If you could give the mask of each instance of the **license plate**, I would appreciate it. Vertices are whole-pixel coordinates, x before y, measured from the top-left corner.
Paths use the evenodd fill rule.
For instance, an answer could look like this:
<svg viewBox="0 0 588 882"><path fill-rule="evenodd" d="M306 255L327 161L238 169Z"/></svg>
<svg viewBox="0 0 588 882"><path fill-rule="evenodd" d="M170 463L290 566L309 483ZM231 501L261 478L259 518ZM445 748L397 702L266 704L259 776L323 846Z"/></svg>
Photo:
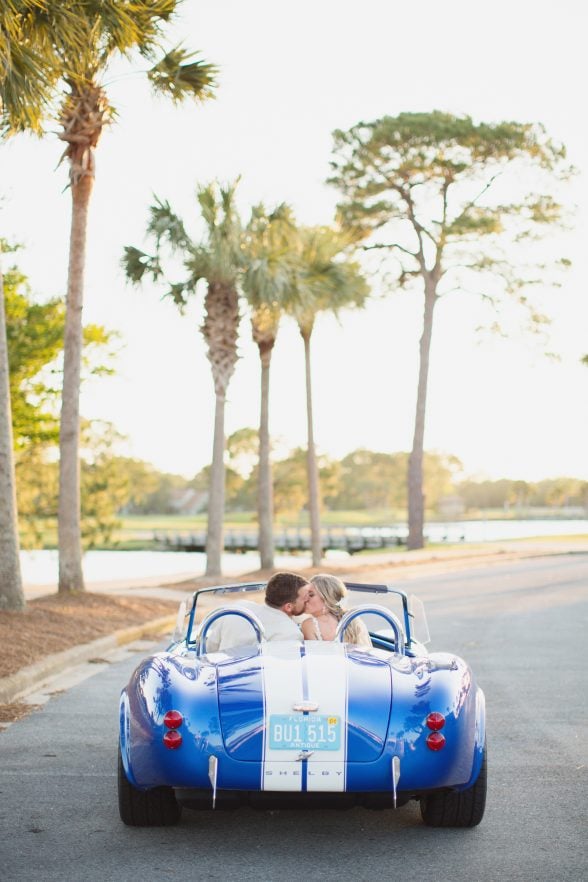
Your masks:
<svg viewBox="0 0 588 882"><path fill-rule="evenodd" d="M297 750L339 750L341 742L341 722L340 717L323 715L310 714L306 715L271 715L269 721L270 749Z"/></svg>

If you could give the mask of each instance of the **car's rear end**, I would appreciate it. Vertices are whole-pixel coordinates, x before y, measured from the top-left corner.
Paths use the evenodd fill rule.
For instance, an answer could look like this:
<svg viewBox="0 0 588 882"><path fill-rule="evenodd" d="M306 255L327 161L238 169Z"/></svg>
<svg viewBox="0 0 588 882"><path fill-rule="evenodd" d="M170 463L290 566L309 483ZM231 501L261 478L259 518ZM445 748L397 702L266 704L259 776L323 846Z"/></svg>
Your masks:
<svg viewBox="0 0 588 882"><path fill-rule="evenodd" d="M193 648L188 641L145 662L135 673L121 699L121 747L122 789L147 800L149 792L165 791L178 807L217 808L239 804L311 806L317 802L343 806L357 804L390 808L412 799L421 799L425 823L470 826L481 820L485 790L484 694L476 687L468 665L451 655L418 655L405 647L396 625L396 639L386 647L386 638L374 640L379 646L367 650L341 642L253 642L248 646L207 654L202 643ZM128 810L122 820L132 824ZM467 811L459 807L469 800Z"/></svg>

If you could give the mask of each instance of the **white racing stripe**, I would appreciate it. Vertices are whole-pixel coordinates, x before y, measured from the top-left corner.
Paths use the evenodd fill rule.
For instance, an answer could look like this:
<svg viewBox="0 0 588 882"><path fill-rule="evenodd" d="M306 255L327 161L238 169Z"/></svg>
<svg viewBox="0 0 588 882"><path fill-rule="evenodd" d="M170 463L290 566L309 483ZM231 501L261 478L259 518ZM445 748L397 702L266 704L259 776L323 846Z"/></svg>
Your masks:
<svg viewBox="0 0 588 882"><path fill-rule="evenodd" d="M302 763L296 759L300 752L296 750L271 749L269 742L269 721L272 714L293 714L293 704L303 700L303 688L301 654L301 644L295 641L273 642L262 646L265 732L264 739L261 789L272 791L300 791L302 787Z"/></svg>
<svg viewBox="0 0 588 882"><path fill-rule="evenodd" d="M307 779L307 791L344 792L346 787L345 764L347 745L347 666L344 644L335 642L307 641L305 645L306 653L308 699L319 704L317 714L340 717L341 739L339 750L316 751L308 758Z"/></svg>

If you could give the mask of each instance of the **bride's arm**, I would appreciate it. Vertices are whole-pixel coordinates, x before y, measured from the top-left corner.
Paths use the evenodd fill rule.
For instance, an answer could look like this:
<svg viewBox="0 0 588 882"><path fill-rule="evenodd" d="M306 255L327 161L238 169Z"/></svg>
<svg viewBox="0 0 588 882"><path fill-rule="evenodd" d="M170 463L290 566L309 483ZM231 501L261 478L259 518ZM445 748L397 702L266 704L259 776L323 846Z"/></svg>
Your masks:
<svg viewBox="0 0 588 882"><path fill-rule="evenodd" d="M373 646L368 630L364 622L359 618L355 620L358 627L357 634L358 635L357 644L363 646L367 647L372 648Z"/></svg>

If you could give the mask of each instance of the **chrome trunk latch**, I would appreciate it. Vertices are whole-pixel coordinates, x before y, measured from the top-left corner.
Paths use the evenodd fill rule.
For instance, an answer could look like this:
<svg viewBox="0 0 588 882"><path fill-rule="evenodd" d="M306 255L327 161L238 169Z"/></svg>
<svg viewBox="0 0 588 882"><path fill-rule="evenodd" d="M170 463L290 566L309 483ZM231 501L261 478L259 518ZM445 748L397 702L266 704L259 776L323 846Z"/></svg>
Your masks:
<svg viewBox="0 0 588 882"><path fill-rule="evenodd" d="M310 750L304 750L296 757L296 761L301 761L306 760L311 756L313 755L314 751Z"/></svg>
<svg viewBox="0 0 588 882"><path fill-rule="evenodd" d="M318 703L309 701L301 701L303 702L298 702L293 705L293 710L297 712L303 712L301 713L310 712L316 712L319 707Z"/></svg>

